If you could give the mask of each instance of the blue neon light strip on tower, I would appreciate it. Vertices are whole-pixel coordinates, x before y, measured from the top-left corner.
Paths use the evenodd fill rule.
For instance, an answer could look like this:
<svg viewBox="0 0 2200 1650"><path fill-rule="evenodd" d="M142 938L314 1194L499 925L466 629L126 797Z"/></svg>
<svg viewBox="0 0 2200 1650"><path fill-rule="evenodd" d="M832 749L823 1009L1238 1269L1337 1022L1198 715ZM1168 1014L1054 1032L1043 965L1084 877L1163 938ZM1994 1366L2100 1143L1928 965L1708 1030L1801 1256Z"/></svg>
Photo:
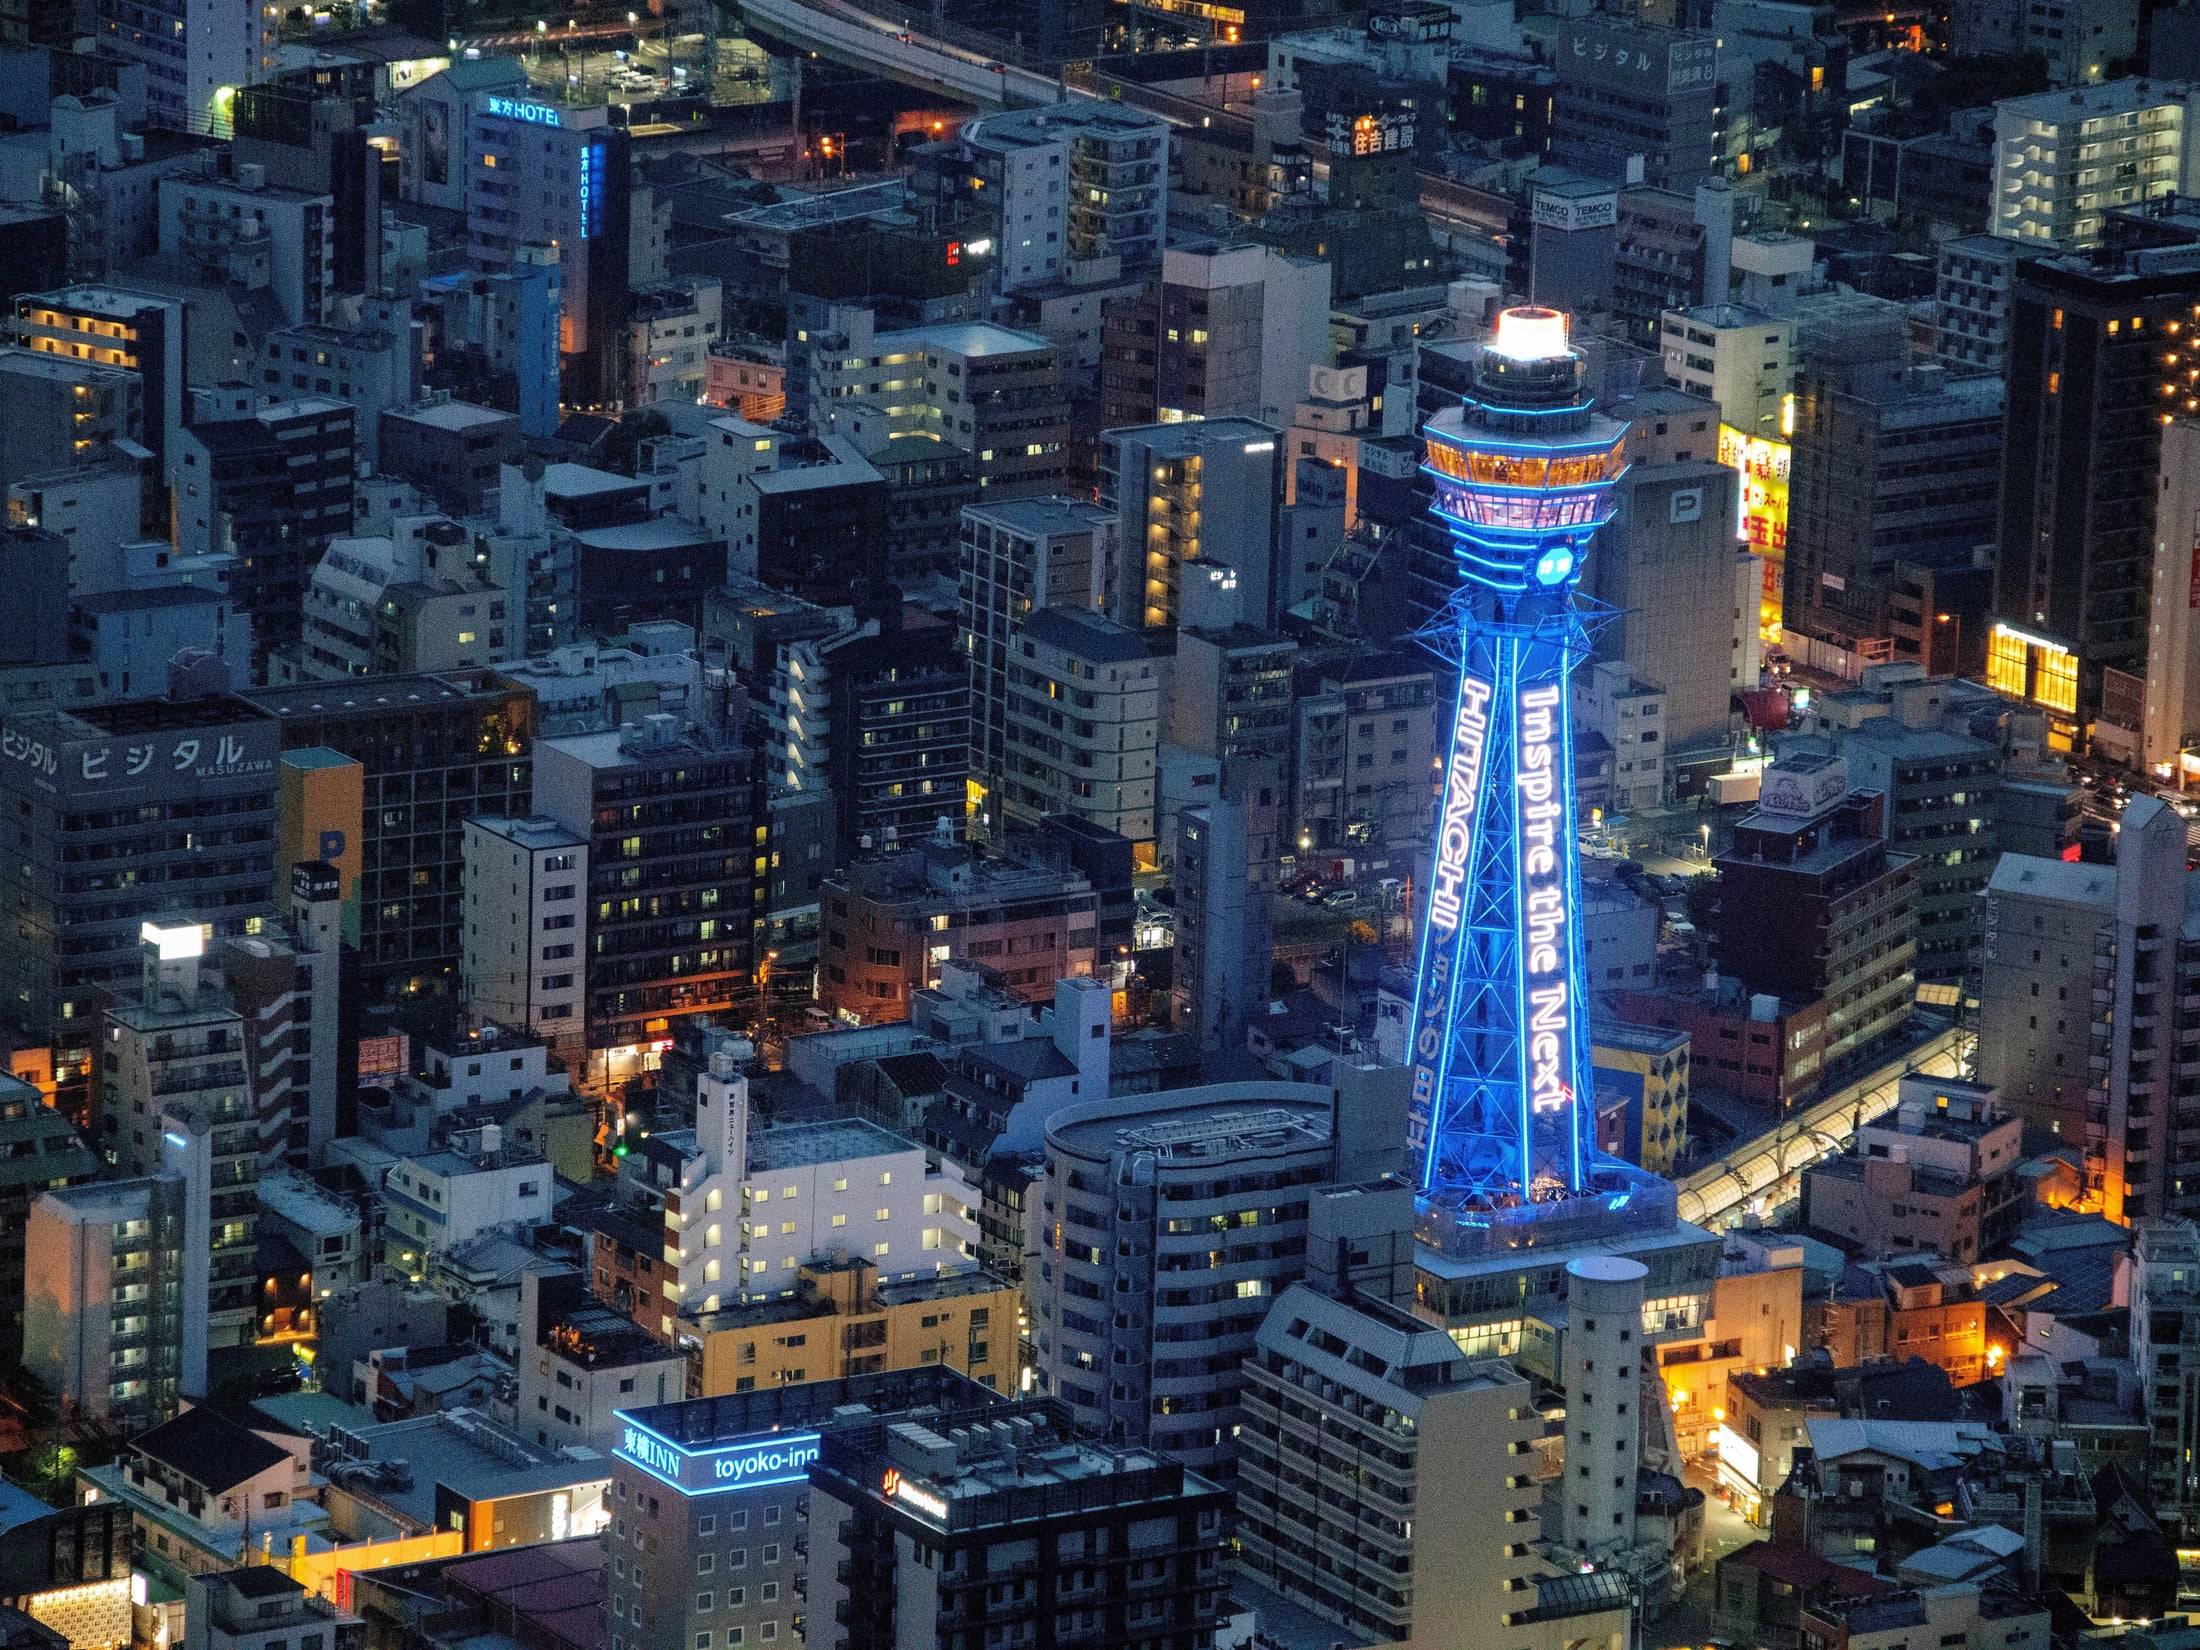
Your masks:
<svg viewBox="0 0 2200 1650"><path fill-rule="evenodd" d="M1592 1190L1594 1117L1568 683L1588 652L1587 626L1575 589L1594 534L1612 515L1611 489L1625 469L1624 425L1597 415L1582 389L1583 370L1556 311L1508 310L1478 367L1475 391L1424 429L1436 516L1450 532L1463 583L1425 638L1458 661L1460 675L1422 935L1414 1020L1412 1144L1420 1191L1430 1203L1464 1215L1580 1196Z"/></svg>

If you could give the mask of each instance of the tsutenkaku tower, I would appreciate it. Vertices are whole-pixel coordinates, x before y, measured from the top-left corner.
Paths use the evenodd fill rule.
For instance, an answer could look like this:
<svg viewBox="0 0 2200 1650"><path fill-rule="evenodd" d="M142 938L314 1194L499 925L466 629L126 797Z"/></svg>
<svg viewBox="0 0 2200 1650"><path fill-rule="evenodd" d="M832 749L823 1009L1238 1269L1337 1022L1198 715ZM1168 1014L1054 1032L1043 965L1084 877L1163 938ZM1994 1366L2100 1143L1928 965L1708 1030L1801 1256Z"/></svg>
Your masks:
<svg viewBox="0 0 2200 1650"><path fill-rule="evenodd" d="M1435 485L1434 512L1449 533L1462 584L1424 638L1457 658L1460 672L1422 934L1409 1059L1414 1067L1411 1148L1420 1191L1433 1204L1465 1212L1564 1199L1589 1192L1595 1128L1568 682L1589 651L1585 612L1574 591L1594 534L1613 514L1612 488L1625 470L1625 424L1596 413L1562 312L1532 307L1503 311L1478 363L1473 391L1425 426L1425 469Z"/></svg>

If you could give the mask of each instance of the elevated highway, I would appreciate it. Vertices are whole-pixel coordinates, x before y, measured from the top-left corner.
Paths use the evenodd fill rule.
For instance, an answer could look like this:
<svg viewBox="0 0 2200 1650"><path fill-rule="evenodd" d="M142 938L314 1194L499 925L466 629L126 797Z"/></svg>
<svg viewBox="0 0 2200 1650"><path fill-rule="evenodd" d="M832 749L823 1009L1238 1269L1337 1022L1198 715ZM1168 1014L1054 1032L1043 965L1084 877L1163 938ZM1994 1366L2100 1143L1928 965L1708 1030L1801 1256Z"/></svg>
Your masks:
<svg viewBox="0 0 2200 1650"><path fill-rule="evenodd" d="M1097 65L1081 66L1062 78L1011 65L976 50L917 31L913 15L897 24L845 0L723 0L725 8L774 38L847 66L924 92L987 110L1048 105L1080 92L1146 110L1176 125L1249 137L1251 123L1243 114L1168 89L1108 74ZM1440 234L1501 245L1509 227L1506 197L1425 172L1420 177L1420 204Z"/></svg>
<svg viewBox="0 0 2200 1650"><path fill-rule="evenodd" d="M731 0L724 8L776 39L866 73L948 99L990 109L1039 106L1061 101L1065 91L1057 78L986 58L982 54L903 28L841 0Z"/></svg>

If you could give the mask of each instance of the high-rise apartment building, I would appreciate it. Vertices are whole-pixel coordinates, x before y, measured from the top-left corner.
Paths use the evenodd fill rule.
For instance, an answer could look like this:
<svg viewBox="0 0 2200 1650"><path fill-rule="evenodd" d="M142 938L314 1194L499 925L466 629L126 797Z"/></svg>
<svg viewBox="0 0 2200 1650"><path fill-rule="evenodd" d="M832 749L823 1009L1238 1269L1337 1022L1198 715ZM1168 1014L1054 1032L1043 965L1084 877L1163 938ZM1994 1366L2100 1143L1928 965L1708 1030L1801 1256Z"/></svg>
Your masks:
<svg viewBox="0 0 2200 1650"><path fill-rule="evenodd" d="M1915 981L1915 856L1890 849L1883 832L1884 794L1852 790L1847 765L1835 756L1787 756L1766 771L1759 808L1736 826L1731 847L1719 859L1719 967L1757 993L1825 1001L1828 1027L1823 1056L1827 1065L1872 1048L1899 1028L1912 1011Z"/></svg>
<svg viewBox="0 0 2200 1650"><path fill-rule="evenodd" d="M1327 315L1332 297L1333 269L1327 258L1298 256L1261 244L1203 242L1167 248L1158 277L1150 277L1137 297L1116 300L1105 317L1101 385L1103 426L1229 418L1255 419L1281 427L1306 393L1310 368L1328 363Z"/></svg>
<svg viewBox="0 0 2200 1650"><path fill-rule="evenodd" d="M969 454L982 496L1039 496L1061 492L1069 476L1068 409L1056 346L1045 337L979 321L943 322L901 331L873 332L870 311L854 311L857 323L843 341L810 345L815 433L845 435L867 455L884 454L893 440L914 435Z"/></svg>
<svg viewBox="0 0 2200 1650"><path fill-rule="evenodd" d="M202 1137L211 1176L206 1234L208 1292L202 1332L209 1347L248 1345L257 1337L257 1183L261 1146L254 1096L255 1071L247 1069L246 1022L221 983L201 975L205 933L196 923L173 926L146 924L141 983L136 992L119 991L103 1017L100 1043L101 1113L104 1150L124 1174L157 1174L174 1143L169 1135Z"/></svg>
<svg viewBox="0 0 2200 1650"><path fill-rule="evenodd" d="M2140 731L2139 760L2146 770L2160 777L2174 777L2182 789L2200 772L2200 678L2200 592L2192 577L2200 559L2200 419L2189 412L2162 427L2146 671L2144 719Z"/></svg>
<svg viewBox="0 0 2200 1650"><path fill-rule="evenodd" d="M1941 242L1936 252L1935 362L1953 373L1999 374L2004 368L2008 337L2009 293L2016 262L2025 249L2020 242L1999 235L1972 235Z"/></svg>
<svg viewBox="0 0 2200 1650"><path fill-rule="evenodd" d="M461 994L476 1019L521 1030L558 1046L569 1057L586 1052L583 970L588 951L589 838L553 819L531 817L469 817L463 824L462 867L465 913L461 955Z"/></svg>
<svg viewBox="0 0 2200 1650"><path fill-rule="evenodd" d="M612 1075L638 1067L639 1046L668 1035L673 1018L728 1011L754 993L754 891L769 854L754 815L755 754L715 733L660 713L621 731L542 741L534 749L534 812L588 839L586 886L588 951L583 968L588 1047L603 1052Z"/></svg>
<svg viewBox="0 0 2200 1650"><path fill-rule="evenodd" d="M177 10L154 13L113 0L101 0L89 15L97 36L125 60L144 67L146 117L151 125L222 139L232 132L232 104L238 88L277 77L277 20L262 6L226 4L219 0L188 0Z"/></svg>
<svg viewBox="0 0 2200 1650"><path fill-rule="evenodd" d="M11 1077L0 1080L0 1177L0 1346L20 1345L24 1299L25 1235L30 1208L40 1196L97 1178L105 1167L64 1119L29 1083Z"/></svg>
<svg viewBox="0 0 2200 1650"><path fill-rule="evenodd" d="M201 1120L193 1118L159 1137L159 1172L141 1178L91 1183L45 1193L31 1207L25 1233L23 1361L69 1413L132 1431L173 1417L181 1400L206 1396L207 1316L210 1255L211 1142Z"/></svg>
<svg viewBox="0 0 2200 1650"><path fill-rule="evenodd" d="M998 217L995 265L1001 290L1013 294L1077 278L1099 260L1113 259L1117 276L1135 274L1160 264L1167 216L1168 129L1158 117L1122 104L1076 99L1042 108L993 114L963 126L958 141L973 184L982 184Z"/></svg>
<svg viewBox="0 0 2200 1650"><path fill-rule="evenodd" d="M1177 920L1172 979L1172 1016L1178 1029L1213 1050L1242 1047L1247 1020L1264 1011L1272 993L1273 915L1284 790L1281 765L1270 758L1226 762L1216 796L1184 809L1165 825L1173 830Z"/></svg>
<svg viewBox="0 0 2200 1650"><path fill-rule="evenodd" d="M159 180L160 253L202 279L263 286L291 328L321 323L326 318L335 280L335 200L326 192L270 184L263 166L237 161L230 150L203 152L196 165Z"/></svg>
<svg viewBox="0 0 2200 1650"><path fill-rule="evenodd" d="M1034 826L1047 815L1068 813L1142 844L1155 840L1156 761L1160 738L1160 702L1168 677L1168 661L1155 657L1144 636L1097 612L1068 606L1036 610L1011 637L1001 725L1005 736L998 771L971 776L978 788L982 824Z"/></svg>
<svg viewBox="0 0 2200 1650"><path fill-rule="evenodd" d="M1437 697L1434 674L1427 664L1407 654L1370 649L1302 659L1298 675L1291 825L1301 853L1342 850L1346 844L1408 852L1422 845L1436 813Z"/></svg>
<svg viewBox="0 0 2200 1650"><path fill-rule="evenodd" d="M2200 93L2182 82L2125 79L2001 100L1995 105L1992 234L2049 249L2086 249L2100 245L2108 212L2170 195L2192 195L2200 185L2200 143L2195 142L2195 124L2200 121Z"/></svg>
<svg viewBox="0 0 2200 1650"><path fill-rule="evenodd" d="M252 1101L263 1167L286 1163L301 1170L319 1165L336 1134L339 1054L339 972L343 959L341 874L333 865L318 860L292 862L285 915L263 925L261 933L229 941L213 957L242 1022L245 1057L252 1072Z"/></svg>
<svg viewBox="0 0 2200 1650"><path fill-rule="evenodd" d="M260 708L232 696L182 701L156 700L9 716L5 734L17 758L0 767L0 788L18 820L18 861L33 868L12 893L11 920L0 933L0 981L17 1047L51 1047L63 1107L82 1125L95 1119L99 1084L90 1064L102 993L129 990L141 976L141 926L182 913L207 925L217 943L260 932L274 913L277 728Z"/></svg>
<svg viewBox="0 0 2200 1650"><path fill-rule="evenodd" d="M1349 1096L1307 1084L1231 1083L1118 1100L1079 1100L1047 1120L1044 1203L1050 1206L1036 1278L1027 1268L1039 1386L1071 1408L1081 1431L1114 1444L1148 1446L1201 1471L1230 1472L1246 1358L1277 1294L1307 1271L1308 1200L1323 1182L1358 1179L1380 1156L1385 1131L1357 1108L1377 1085L1354 1071Z"/></svg>
<svg viewBox="0 0 2200 1650"><path fill-rule="evenodd" d="M186 404L183 301L103 284L87 284L18 296L13 300L9 331L13 339L32 349L135 371L142 379L143 442L154 453L162 480L174 481L175 439L183 427Z"/></svg>
<svg viewBox="0 0 2200 1650"><path fill-rule="evenodd" d="M1276 429L1247 417L1214 417L1109 430L1100 438L1099 502L1117 518L1118 554L1115 583L1105 606L1117 621L1134 629L1172 627L1181 616L1184 564L1197 560L1228 567L1237 574L1243 614L1249 622L1265 626L1285 585L1277 565L1277 523L1284 496L1284 458Z"/></svg>
<svg viewBox="0 0 2200 1650"><path fill-rule="evenodd" d="M2011 292L2005 441L2002 451L1993 628L1988 639L1986 681L1997 690L2042 707L2061 739L2136 760L2144 707L2150 592L2164 419L2200 410L2200 389L2187 340L2200 320L2200 246L2173 246L2020 263Z"/></svg>
<svg viewBox="0 0 2200 1650"><path fill-rule="evenodd" d="M2200 1446L2200 1231L2189 1218L2153 1218L2137 1220L2129 1286L2132 1329L2130 1340L2131 1369L2141 1387L2149 1434L2145 1476L2156 1514L2166 1523L2188 1531L2200 1525L2200 1487L2190 1467L2193 1451Z"/></svg>
<svg viewBox="0 0 2200 1650"><path fill-rule="evenodd" d="M972 704L968 667L954 628L930 621L919 628L893 628L847 640L828 653L830 708L823 713L827 737L823 775L833 800L838 829L837 860L845 863L868 843L879 845L928 834L944 819L958 826L966 814ZM887 613L888 622L906 622L898 601Z"/></svg>
<svg viewBox="0 0 2200 1650"><path fill-rule="evenodd" d="M1791 322L1745 304L1717 303L1666 313L1661 322L1661 345L1666 378L1686 393L1717 402L1722 422L1749 436L1776 438L1782 434L1782 410L1790 384Z"/></svg>
<svg viewBox="0 0 2200 1650"><path fill-rule="evenodd" d="M1006 761L1009 674L1019 628L1036 610L1056 606L1107 611L1117 546L1115 513L1097 504L1057 497L982 502L964 510L961 533L961 646L967 660L969 769L978 775L1002 772Z"/></svg>
<svg viewBox="0 0 2200 1650"><path fill-rule="evenodd" d="M2029 1128L2075 1142L2087 1139L2089 1114L2097 1107L2089 1064L2094 974L2112 936L2119 875L2116 867L2012 852L2001 855L1985 888L1981 912L1981 982L1977 1075Z"/></svg>

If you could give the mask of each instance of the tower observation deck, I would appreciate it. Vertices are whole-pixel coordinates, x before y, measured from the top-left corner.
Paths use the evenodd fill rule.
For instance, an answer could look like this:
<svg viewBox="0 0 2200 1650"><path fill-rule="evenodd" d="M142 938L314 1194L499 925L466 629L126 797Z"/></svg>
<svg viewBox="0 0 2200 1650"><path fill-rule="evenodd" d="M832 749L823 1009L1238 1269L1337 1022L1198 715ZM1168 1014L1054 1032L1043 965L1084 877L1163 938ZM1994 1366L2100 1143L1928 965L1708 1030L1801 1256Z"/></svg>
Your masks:
<svg viewBox="0 0 2200 1650"><path fill-rule="evenodd" d="M1569 684L1588 650L1593 611L1575 590L1595 533L1614 513L1613 488L1626 469L1625 424L1598 413L1586 391L1584 362L1570 347L1565 314L1532 306L1503 311L1462 404L1424 426L1434 513L1448 531L1462 583L1422 639L1457 662L1459 676L1421 940L1409 1057L1414 1070L1410 1152L1422 1197L1423 1237L1507 1246L1558 1241L1582 1216L1602 1223L1631 1200L1657 1201L1653 1177L1596 1153Z"/></svg>

